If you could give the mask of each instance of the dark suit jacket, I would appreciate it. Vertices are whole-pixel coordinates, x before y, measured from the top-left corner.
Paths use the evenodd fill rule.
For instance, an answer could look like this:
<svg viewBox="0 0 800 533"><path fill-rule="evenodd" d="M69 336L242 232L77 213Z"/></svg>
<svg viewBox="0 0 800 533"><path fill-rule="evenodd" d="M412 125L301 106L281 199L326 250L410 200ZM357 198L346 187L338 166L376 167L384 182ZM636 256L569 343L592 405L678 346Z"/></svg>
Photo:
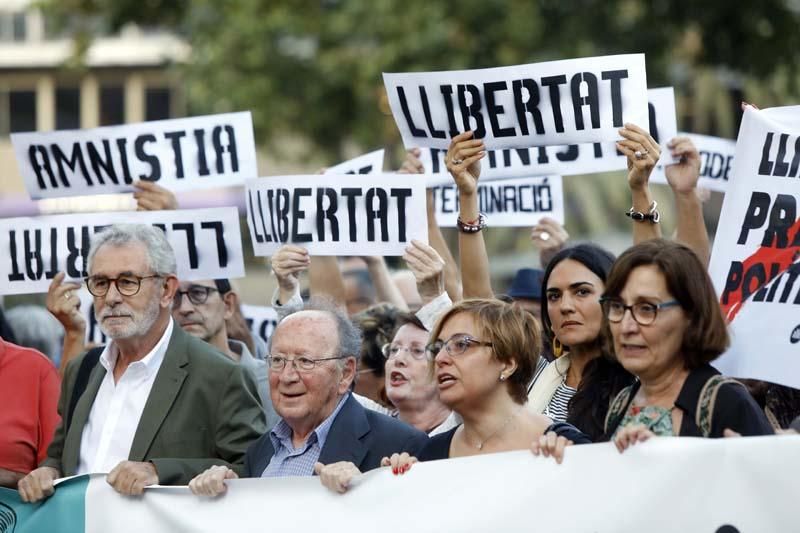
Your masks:
<svg viewBox="0 0 800 533"><path fill-rule="evenodd" d="M173 324L173 331L164 357L141 416L128 459L132 461L150 461L156 466L160 484L186 484L196 475L213 465L230 465L240 473L245 449L265 431L264 414L259 402L257 388L251 375L207 343L184 332L177 324ZM58 408L62 418L42 465L56 468L65 476L75 474L79 461L82 433L106 371L99 363L92 371L86 388L76 405L69 428L64 428L63 416L72 394L83 355L69 363L65 372Z"/></svg>
<svg viewBox="0 0 800 533"><path fill-rule="evenodd" d="M407 452L412 455L416 455L428 441L427 435L411 426L388 416L366 409L354 398L350 395L335 418L328 434L318 462L326 464L342 461L352 462L363 472L379 467L381 459L395 453ZM245 456L244 477L260 477L275 453L269 434L266 433L249 447Z"/></svg>

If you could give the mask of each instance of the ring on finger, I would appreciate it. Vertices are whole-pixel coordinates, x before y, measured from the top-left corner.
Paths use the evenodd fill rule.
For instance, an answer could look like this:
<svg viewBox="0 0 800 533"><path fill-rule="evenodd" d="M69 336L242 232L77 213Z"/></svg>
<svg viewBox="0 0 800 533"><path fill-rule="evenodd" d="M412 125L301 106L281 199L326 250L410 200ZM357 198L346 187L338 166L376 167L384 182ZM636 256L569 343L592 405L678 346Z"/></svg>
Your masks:
<svg viewBox="0 0 800 533"><path fill-rule="evenodd" d="M459 165L463 163L463 159L457 159L453 158L451 162L456 165Z"/></svg>
<svg viewBox="0 0 800 533"><path fill-rule="evenodd" d="M648 154L648 150L644 149L645 150L638 150L634 152L634 156L637 160L641 160L642 159Z"/></svg>
<svg viewBox="0 0 800 533"><path fill-rule="evenodd" d="M72 295L72 291L66 291L64 294L64 298L66 299L70 299Z"/></svg>
<svg viewBox="0 0 800 533"><path fill-rule="evenodd" d="M550 235L548 232L544 231L542 232L541 232L539 237L542 241L546 241L550 239Z"/></svg>

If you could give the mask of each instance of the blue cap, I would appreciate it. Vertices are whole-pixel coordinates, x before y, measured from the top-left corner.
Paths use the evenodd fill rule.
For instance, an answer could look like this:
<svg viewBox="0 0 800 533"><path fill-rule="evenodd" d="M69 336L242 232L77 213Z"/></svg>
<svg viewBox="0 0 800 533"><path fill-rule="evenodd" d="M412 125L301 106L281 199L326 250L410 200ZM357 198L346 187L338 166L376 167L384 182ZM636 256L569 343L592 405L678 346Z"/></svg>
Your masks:
<svg viewBox="0 0 800 533"><path fill-rule="evenodd" d="M542 284L544 272L540 269L522 268L517 271L509 289L507 293L511 298L526 298L540 300L542 299Z"/></svg>

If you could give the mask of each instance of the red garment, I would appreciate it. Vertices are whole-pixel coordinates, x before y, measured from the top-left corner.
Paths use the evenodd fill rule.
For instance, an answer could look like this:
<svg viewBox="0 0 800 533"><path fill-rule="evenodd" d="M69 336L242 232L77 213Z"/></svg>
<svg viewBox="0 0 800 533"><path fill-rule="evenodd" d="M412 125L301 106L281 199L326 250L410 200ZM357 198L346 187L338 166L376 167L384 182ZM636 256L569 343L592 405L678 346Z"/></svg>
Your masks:
<svg viewBox="0 0 800 533"><path fill-rule="evenodd" d="M22 473L27 473L36 468L46 456L47 449L53 437L56 426L60 421L57 409L60 391L60 380L57 370L49 359L37 350L17 346L0 338L0 468Z"/></svg>

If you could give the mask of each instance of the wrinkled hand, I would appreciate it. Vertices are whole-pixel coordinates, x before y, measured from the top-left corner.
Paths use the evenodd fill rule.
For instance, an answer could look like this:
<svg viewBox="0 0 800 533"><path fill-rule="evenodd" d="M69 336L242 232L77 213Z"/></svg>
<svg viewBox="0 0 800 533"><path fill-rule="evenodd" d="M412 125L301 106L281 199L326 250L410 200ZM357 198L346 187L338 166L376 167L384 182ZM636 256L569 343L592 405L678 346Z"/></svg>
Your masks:
<svg viewBox="0 0 800 533"><path fill-rule="evenodd" d="M394 475L402 475L411 469L412 465L418 462L417 458L405 452L399 454L395 453L390 456L392 457L384 457L381 461L381 466L385 467L390 466Z"/></svg>
<svg viewBox="0 0 800 533"><path fill-rule="evenodd" d="M418 291L424 305L437 297L445 291L445 283L444 274L445 262L434 248L422 242L412 239L411 244L407 246L403 258L415 277Z"/></svg>
<svg viewBox="0 0 800 533"><path fill-rule="evenodd" d="M39 467L31 472L20 480L18 484L18 491L23 502L32 503L39 501L50 496L54 493L54 481L59 477L59 473L55 468L49 467Z"/></svg>
<svg viewBox="0 0 800 533"><path fill-rule="evenodd" d="M660 156L660 149L658 145L648 132L633 124L627 123L618 131L624 140L616 142L617 148L626 156L629 171L628 176L628 182L631 189L642 188L647 185L650 175ZM638 151L644 154L642 158L637 159L634 154Z"/></svg>
<svg viewBox="0 0 800 533"><path fill-rule="evenodd" d="M81 287L80 283L72 282L64 282L65 272L59 272L53 279L49 286L46 299L46 306L48 310L63 326L66 332L78 333L82 336L86 327L86 322L80 311L80 299L76 292Z"/></svg>
<svg viewBox="0 0 800 533"><path fill-rule="evenodd" d="M145 180L140 180L132 184L138 190L132 194L137 201L137 211L174 210L178 208L177 200L174 194L170 191L153 182Z"/></svg>
<svg viewBox="0 0 800 533"><path fill-rule="evenodd" d="M403 174L420 174L424 173L424 167L419 158L421 151L419 148L412 148L406 152L405 158L401 166L396 173Z"/></svg>
<svg viewBox="0 0 800 533"><path fill-rule="evenodd" d="M668 144L672 157L679 160L679 162L665 167L665 172L667 180L670 186L676 194L687 194L694 193L697 186L700 173L701 162L699 153L696 147L688 137L677 137L670 140Z"/></svg>
<svg viewBox="0 0 800 533"><path fill-rule="evenodd" d="M361 474L360 470L352 462L346 461L343 461L326 465L319 462L315 463L314 468L314 472L319 476L322 483L326 488L338 493L344 493L349 489L351 481L356 477Z"/></svg>
<svg viewBox="0 0 800 533"><path fill-rule="evenodd" d="M474 194L477 189L477 184L480 173L480 161L486 154L484 143L478 139L472 139L473 131L467 131L453 137L445 158L447 168L454 180L460 193L467 194Z"/></svg>
<svg viewBox="0 0 800 533"><path fill-rule="evenodd" d="M203 496L214 497L225 492L227 488L224 480L233 479L238 479L236 472L226 466L215 465L193 478L189 483L189 487L193 494Z"/></svg>
<svg viewBox="0 0 800 533"><path fill-rule="evenodd" d="M564 456L565 448L574 444L573 442L565 437L557 435L554 431L550 431L531 443L531 451L533 455L537 456L541 455L545 457L553 457L557 464L561 464Z"/></svg>
<svg viewBox="0 0 800 533"><path fill-rule="evenodd" d="M143 494L145 487L152 485L158 484L159 479L155 467L153 463L147 462L121 461L108 475L107 482L118 492L124 495L139 496Z"/></svg>
<svg viewBox="0 0 800 533"><path fill-rule="evenodd" d="M617 434L614 440L614 443L620 453L621 453L630 446L634 445L638 442L644 442L656 435L643 425L639 424L623 427Z"/></svg>
<svg viewBox="0 0 800 533"><path fill-rule="evenodd" d="M285 291L296 291L299 285L299 273L308 269L310 262L310 256L307 249L295 245L285 244L279 248L277 252L271 258L272 269L276 276L280 288Z"/></svg>

